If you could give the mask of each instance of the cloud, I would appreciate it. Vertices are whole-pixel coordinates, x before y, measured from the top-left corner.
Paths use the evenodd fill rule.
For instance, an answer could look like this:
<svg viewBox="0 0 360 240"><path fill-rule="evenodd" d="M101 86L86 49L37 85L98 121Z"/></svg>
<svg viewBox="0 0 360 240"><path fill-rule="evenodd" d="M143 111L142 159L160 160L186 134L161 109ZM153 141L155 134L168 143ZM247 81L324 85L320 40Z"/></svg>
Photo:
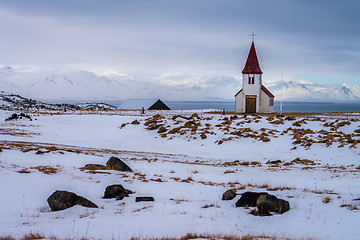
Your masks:
<svg viewBox="0 0 360 240"><path fill-rule="evenodd" d="M360 30L357 25L360 20L360 16L357 12L360 6L359 1L287 1L283 0L272 2L261 0L252 1L220 0L182 0L168 1L162 0L108 1L102 2L90 0L38 1L12 1L6 0L0 2L0 29L2 29L0 51L0 63L4 64L59 69L69 68L91 69L99 72L108 69L118 72L126 72L132 75L160 75L165 72L228 76L238 77L244 65L250 45L250 32L255 31L257 35L255 39L260 64L264 72L264 79L274 81L280 78L281 71L290 80L302 79L306 76L315 75L323 77L315 81L325 81L332 75L331 83L344 82L354 84L359 81L360 71L357 65L360 60ZM174 77L169 82L178 82Z"/></svg>

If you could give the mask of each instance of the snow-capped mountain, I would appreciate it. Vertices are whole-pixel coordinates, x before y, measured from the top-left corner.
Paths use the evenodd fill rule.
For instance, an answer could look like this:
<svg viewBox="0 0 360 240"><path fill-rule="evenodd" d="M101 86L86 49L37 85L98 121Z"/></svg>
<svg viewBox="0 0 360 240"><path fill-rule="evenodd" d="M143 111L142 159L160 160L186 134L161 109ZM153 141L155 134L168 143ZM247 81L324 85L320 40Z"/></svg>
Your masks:
<svg viewBox="0 0 360 240"><path fill-rule="evenodd" d="M214 99L221 99L232 101L235 93L241 89L241 79L236 78L229 76L205 76L193 74L181 73L170 73L157 76L150 76L144 75L132 76L122 73L110 72L98 73L82 70L62 72L48 72L44 73L27 71L16 71L8 66L0 68L0 90L17 94L30 98L34 98L46 101L53 100L57 101L76 100L78 101L125 100L129 98L161 98L167 100L194 101ZM305 81L287 81L285 82L264 82L264 85L276 96L275 100L279 101L281 97L281 87L282 89L282 97L284 101L328 101L332 102L341 101L360 101L360 85L353 85L340 84L336 85L318 84Z"/></svg>
<svg viewBox="0 0 360 240"><path fill-rule="evenodd" d="M330 85L324 84L316 84L304 81L287 81L285 82L276 82L268 85L268 89L273 92L276 97L276 100L280 100L282 93L283 100L288 101L324 101L328 102L351 101L360 101L360 85L355 85L353 86L345 84Z"/></svg>

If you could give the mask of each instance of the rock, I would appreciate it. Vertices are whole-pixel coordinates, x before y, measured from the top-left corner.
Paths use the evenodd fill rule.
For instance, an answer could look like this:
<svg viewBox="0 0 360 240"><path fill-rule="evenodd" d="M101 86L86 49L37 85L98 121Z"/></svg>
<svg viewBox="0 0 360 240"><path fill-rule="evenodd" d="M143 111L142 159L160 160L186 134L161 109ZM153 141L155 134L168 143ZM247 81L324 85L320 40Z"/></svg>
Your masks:
<svg viewBox="0 0 360 240"><path fill-rule="evenodd" d="M125 171L132 172L132 169L129 167L122 161L119 158L115 157L111 157L106 164L106 166L110 168L112 170Z"/></svg>
<svg viewBox="0 0 360 240"><path fill-rule="evenodd" d="M266 164L273 164L278 165L276 164L280 164L283 162L280 160L268 160L270 161L266 162Z"/></svg>
<svg viewBox="0 0 360 240"><path fill-rule="evenodd" d="M137 202L146 201L154 201L154 198L152 197L136 197L135 201Z"/></svg>
<svg viewBox="0 0 360 240"><path fill-rule="evenodd" d="M236 207L243 207L247 206L251 207L255 207L258 199L261 195L266 195L269 193L263 192L259 192L261 193L255 192L244 192L241 197L236 203Z"/></svg>
<svg viewBox="0 0 360 240"><path fill-rule="evenodd" d="M66 209L72 207L76 205L80 205L85 207L94 208L98 208L98 206L92 202L83 197L79 196L74 193L66 191L62 191L56 190L47 200L47 201L52 211L57 211Z"/></svg>
<svg viewBox="0 0 360 240"><path fill-rule="evenodd" d="M49 149L48 151L46 151L39 150L34 154L38 154L38 155L46 153L50 153Z"/></svg>
<svg viewBox="0 0 360 240"><path fill-rule="evenodd" d="M122 185L118 184L114 184L107 187L106 188L103 199L104 198L107 199L112 198L116 198L116 200L121 200L125 197L129 197L129 194L132 194L132 191L129 190L124 188Z"/></svg>
<svg viewBox="0 0 360 240"><path fill-rule="evenodd" d="M13 114L11 114L13 115L8 118L4 120L6 121L10 121L13 120L18 119L18 115L15 113Z"/></svg>
<svg viewBox="0 0 360 240"><path fill-rule="evenodd" d="M269 215L270 212L275 212L281 214L287 211L289 211L290 207L289 202L282 199L278 199L276 196L268 194L264 195L260 195L258 199L257 198L256 206L260 215Z"/></svg>
<svg viewBox="0 0 360 240"><path fill-rule="evenodd" d="M235 198L236 197L236 193L235 192L231 190L227 190L222 196L222 200L231 200Z"/></svg>
<svg viewBox="0 0 360 240"><path fill-rule="evenodd" d="M12 113L12 116L6 119L5 120L5 121L9 121L14 120L21 119L24 118L22 117L27 118L31 121L32 121L31 117L29 115L22 113L18 114L14 113L13 115Z"/></svg>

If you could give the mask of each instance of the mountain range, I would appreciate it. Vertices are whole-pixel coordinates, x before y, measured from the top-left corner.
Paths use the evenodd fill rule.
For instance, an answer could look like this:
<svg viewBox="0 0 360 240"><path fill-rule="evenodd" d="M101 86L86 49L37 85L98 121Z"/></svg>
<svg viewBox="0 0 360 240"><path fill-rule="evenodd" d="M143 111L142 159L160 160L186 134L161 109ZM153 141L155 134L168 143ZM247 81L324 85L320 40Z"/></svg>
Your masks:
<svg viewBox="0 0 360 240"><path fill-rule="evenodd" d="M132 75L112 72L99 74L91 71L80 70L63 72L59 71L53 72L16 71L12 68L8 66L0 67L0 90L21 95L25 97L49 101L65 101L69 100L86 101L119 101L129 98L159 98L167 100L194 101L209 101L209 99L215 99L218 101L233 101L233 97L236 92L241 89L241 79L230 76L205 76L192 74L176 73L164 74L159 76L139 75ZM305 81L280 81L276 82L264 82L263 84L276 96L275 100L280 101L281 97L284 101L319 102L347 102L360 101L360 85L334 84L336 85L312 83Z"/></svg>

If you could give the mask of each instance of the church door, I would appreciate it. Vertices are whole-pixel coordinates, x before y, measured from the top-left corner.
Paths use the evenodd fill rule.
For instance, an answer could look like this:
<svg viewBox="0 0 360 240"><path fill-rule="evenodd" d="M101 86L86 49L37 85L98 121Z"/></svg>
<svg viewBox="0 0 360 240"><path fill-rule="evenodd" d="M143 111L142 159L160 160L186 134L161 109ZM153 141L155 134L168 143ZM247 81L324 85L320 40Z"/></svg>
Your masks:
<svg viewBox="0 0 360 240"><path fill-rule="evenodd" d="M246 105L245 112L248 113L256 113L256 96L246 96Z"/></svg>

